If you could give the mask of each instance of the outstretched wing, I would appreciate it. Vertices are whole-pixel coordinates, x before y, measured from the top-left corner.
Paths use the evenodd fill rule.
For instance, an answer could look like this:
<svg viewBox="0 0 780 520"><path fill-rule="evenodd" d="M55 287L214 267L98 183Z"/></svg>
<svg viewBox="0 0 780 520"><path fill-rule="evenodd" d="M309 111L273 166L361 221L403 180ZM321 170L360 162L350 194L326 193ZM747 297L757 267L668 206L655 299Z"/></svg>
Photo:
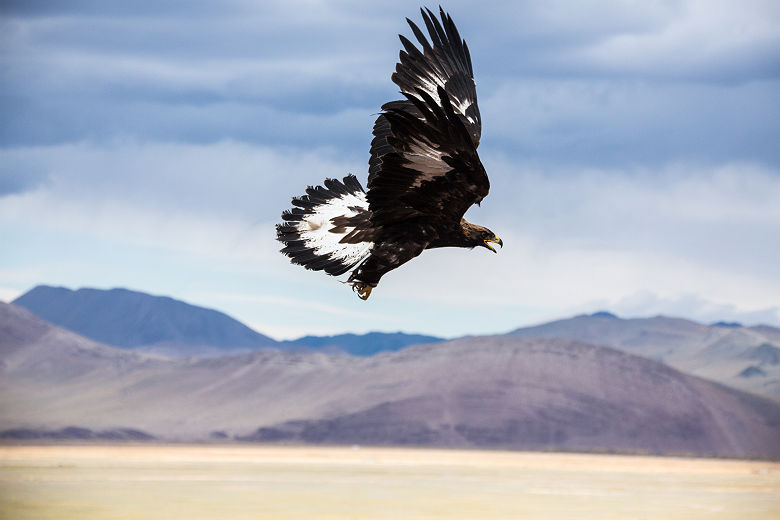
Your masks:
<svg viewBox="0 0 780 520"><path fill-rule="evenodd" d="M422 32L410 19L406 19L422 48L422 52L403 36L398 35L406 51L400 51L400 60L392 77L393 82L399 86L403 94L415 95L418 89L423 90L434 99L438 98L437 92L439 87L443 88L449 97L454 111L465 125L476 147L479 143L481 134L481 120L477 103L476 89L470 55L466 43L460 36L452 18L440 8L441 24L430 10L420 10L432 42L432 46Z"/></svg>
<svg viewBox="0 0 780 520"><path fill-rule="evenodd" d="M441 11L441 23L428 11L421 11L434 45L432 46L413 22L408 22L423 48L423 53L401 35L401 40L406 50L402 52L393 79L401 88L406 99L385 104L375 124L371 152L367 196L374 223L381 226L420 216L448 219L458 222L469 207L486 196L489 189L489 181L476 151L481 131L481 126L469 53L449 15Z"/></svg>
<svg viewBox="0 0 780 520"><path fill-rule="evenodd" d="M482 200L489 192L489 180L467 131L455 112L444 89L439 86L437 102L423 90L417 90L418 98L411 95L406 96L422 117L401 108L392 108L384 114L391 131L386 143L394 150L382 156L380 171L370 180L367 198L374 222L381 225L422 216L433 220L444 219L458 223L471 205Z"/></svg>

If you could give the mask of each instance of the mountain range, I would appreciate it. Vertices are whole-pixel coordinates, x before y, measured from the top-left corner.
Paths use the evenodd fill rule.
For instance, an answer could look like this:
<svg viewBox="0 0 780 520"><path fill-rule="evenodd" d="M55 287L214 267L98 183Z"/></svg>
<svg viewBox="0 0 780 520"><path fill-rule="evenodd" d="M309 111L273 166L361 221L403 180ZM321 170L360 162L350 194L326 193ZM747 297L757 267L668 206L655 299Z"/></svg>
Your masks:
<svg viewBox="0 0 780 520"><path fill-rule="evenodd" d="M780 458L780 401L740 391L680 372L661 362L609 348L558 338L500 336L465 338L361 357L338 354L287 352L271 349L212 357L169 357L106 346L44 321L17 305L0 304L0 436L8 441L48 438L219 441L400 445L712 455Z"/></svg>
<svg viewBox="0 0 780 520"><path fill-rule="evenodd" d="M102 290L92 289L72 290L60 287L38 286L16 299L13 303L29 310L38 317L100 343L169 356L212 356L269 349L293 352L345 353L361 356L371 356L381 352L396 351L414 345L442 342L443 338L415 334L374 332L361 335L307 336L294 340L276 341L255 331L223 313L172 299L123 289ZM624 319L607 312L597 312L519 329L500 335L512 338L556 338L609 347L666 363L684 372L703 377L744 390L780 398L780 329L764 325L745 327L737 323L721 322L709 325L678 318L660 316L645 318Z"/></svg>
<svg viewBox="0 0 780 520"><path fill-rule="evenodd" d="M84 288L75 291L61 287L38 286L14 300L13 304L26 308L46 321L76 332L96 341L124 348L175 351L184 346L192 352L242 350L252 350L269 347L277 344L274 340L259 333L221 312L192 305L167 297L155 296L119 288L108 290Z"/></svg>
<svg viewBox="0 0 780 520"><path fill-rule="evenodd" d="M745 327L735 323L719 323L707 325L684 319L660 316L649 318L622 319L604 311L593 315L583 315L530 327L518 328L504 336L516 338L561 338L610 347L633 354L663 362L680 370L748 391L780 398L780 329L764 325Z"/></svg>
<svg viewBox="0 0 780 520"><path fill-rule="evenodd" d="M39 285L14 300L12 304L25 308L44 320L104 344L150 353L156 353L171 356L210 356L272 348L293 351L313 351L344 352L354 355L371 355L381 351L396 350L410 345L442 341L442 338L415 334L395 333L344 334L335 336L305 336L296 340L278 341L255 331L222 312L189 304L169 297L152 295L120 288L105 290L86 288L75 290L62 287Z"/></svg>

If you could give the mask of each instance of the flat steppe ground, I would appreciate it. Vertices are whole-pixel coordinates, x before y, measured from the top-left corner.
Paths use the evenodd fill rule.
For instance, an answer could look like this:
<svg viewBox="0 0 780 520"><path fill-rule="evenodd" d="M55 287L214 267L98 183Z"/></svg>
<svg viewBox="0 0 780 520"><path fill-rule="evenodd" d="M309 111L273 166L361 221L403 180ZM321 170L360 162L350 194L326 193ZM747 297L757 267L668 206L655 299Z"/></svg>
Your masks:
<svg viewBox="0 0 780 520"><path fill-rule="evenodd" d="M780 463L770 462L605 455L380 448L159 445L83 446L0 446L0 519L114 520L139 519L440 519L735 519L780 518Z"/></svg>

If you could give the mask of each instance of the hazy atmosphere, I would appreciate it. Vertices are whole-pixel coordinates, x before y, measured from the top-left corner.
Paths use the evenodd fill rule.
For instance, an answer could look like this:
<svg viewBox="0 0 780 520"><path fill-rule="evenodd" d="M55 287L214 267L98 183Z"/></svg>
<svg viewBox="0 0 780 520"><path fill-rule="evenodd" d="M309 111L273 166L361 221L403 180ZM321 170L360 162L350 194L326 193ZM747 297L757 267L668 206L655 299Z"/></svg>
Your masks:
<svg viewBox="0 0 780 520"><path fill-rule="evenodd" d="M39 283L71 287L126 287L219 309L275 339L327 333L401 330L446 336L500 332L545 320L606 308L622 316L674 315L706 322L725 320L780 325L780 39L780 4L774 1L690 1L654 2L537 2L445 3L471 49L483 126L480 154L491 180L491 195L466 217L491 227L506 244L497 256L483 250L432 250L385 277L368 302L363 302L336 279L292 265L278 251L274 228L282 210L309 185L353 172L365 183L372 123L382 103L400 97L390 78L400 49L397 33L411 34L403 17L418 19L419 2L168 2L164 7L155 2L4 2L0 8L1 109L0 144L0 300L10 301Z"/></svg>

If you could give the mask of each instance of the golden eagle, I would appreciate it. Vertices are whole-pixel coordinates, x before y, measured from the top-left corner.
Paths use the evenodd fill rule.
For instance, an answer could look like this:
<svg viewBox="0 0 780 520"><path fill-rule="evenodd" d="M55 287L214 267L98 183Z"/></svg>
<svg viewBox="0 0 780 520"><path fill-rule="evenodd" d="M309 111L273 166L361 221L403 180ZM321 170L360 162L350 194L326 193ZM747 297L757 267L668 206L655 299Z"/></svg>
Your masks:
<svg viewBox="0 0 780 520"><path fill-rule="evenodd" d="M385 103L375 122L369 160L368 191L364 191L356 177L350 174L342 180L326 179L323 186L307 187L306 195L292 199L294 207L282 214L283 223L277 225L277 237L285 246L280 250L296 264L336 276L353 269L347 281L364 301L382 276L430 248L483 246L495 252L490 243L504 244L490 229L467 222L463 216L474 203L479 204L489 191L489 179L477 153L481 132L481 122L470 55L450 16L440 8L440 22L429 9L420 10L431 40L407 17L407 21L423 50L418 48L403 36L399 35L404 48L392 79L406 99Z"/></svg>

